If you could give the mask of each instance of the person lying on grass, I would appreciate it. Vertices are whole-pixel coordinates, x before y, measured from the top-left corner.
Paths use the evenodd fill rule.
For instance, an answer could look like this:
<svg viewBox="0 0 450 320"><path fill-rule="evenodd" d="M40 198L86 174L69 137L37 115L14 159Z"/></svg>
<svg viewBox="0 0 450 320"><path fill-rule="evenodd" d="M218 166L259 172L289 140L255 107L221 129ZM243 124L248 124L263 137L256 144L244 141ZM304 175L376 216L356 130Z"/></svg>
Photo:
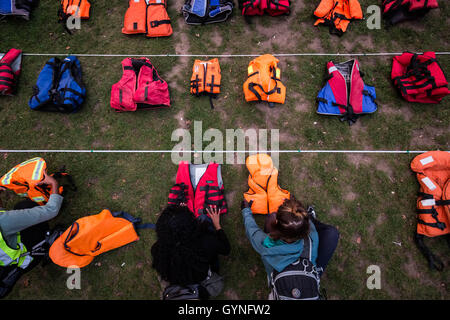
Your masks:
<svg viewBox="0 0 450 320"><path fill-rule="evenodd" d="M46 234L50 229L47 221L54 218L58 215L64 198L58 193L59 185L56 180L45 172L44 178L38 185L50 185L52 192L47 203L41 207L29 199L23 200L16 204L13 210L5 210L0 199L0 299L8 295L19 278L25 273L31 270L43 260L44 255L30 255L30 250L36 245L46 238ZM0 193L6 189L0 188Z"/></svg>
<svg viewBox="0 0 450 320"><path fill-rule="evenodd" d="M272 213L266 216L264 231L259 228L254 219L251 209L251 204L244 199L241 207L246 233L253 247L261 256L268 278L268 283L271 283L271 274L274 269L279 272L283 271L287 266L297 261L302 253L304 246L304 242L308 236L311 240L311 261L319 271L319 276L323 273L336 248L339 237L339 233L335 227L322 223L316 219L316 213L312 207L305 209L300 201L291 196L291 198L285 200L276 213Z"/></svg>
<svg viewBox="0 0 450 320"><path fill-rule="evenodd" d="M207 299L211 296L215 296L219 294L222 288L221 281L217 281L216 286L210 286L206 288L205 279L218 279L219 267L219 255L228 255L230 251L230 245L227 237L220 224L219 208L215 206L210 207L206 209L210 219L195 219L193 214L189 211L187 206L183 205L169 205L162 212L156 223L157 240L151 248L153 260L152 266L164 281L168 282L170 286L185 286L203 284L199 286L200 299Z"/></svg>

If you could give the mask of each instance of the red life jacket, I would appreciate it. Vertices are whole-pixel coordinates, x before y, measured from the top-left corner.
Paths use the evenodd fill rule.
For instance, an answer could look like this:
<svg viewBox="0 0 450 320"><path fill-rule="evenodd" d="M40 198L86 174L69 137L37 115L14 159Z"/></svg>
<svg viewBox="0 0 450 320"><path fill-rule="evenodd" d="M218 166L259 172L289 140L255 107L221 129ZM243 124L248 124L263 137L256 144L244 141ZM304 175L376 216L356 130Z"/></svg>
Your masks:
<svg viewBox="0 0 450 320"><path fill-rule="evenodd" d="M15 89L17 83L17 79L20 74L21 70L22 51L14 48L8 51L0 60L0 95L12 95Z"/></svg>
<svg viewBox="0 0 450 320"><path fill-rule="evenodd" d="M434 9L439 7L437 0L383 0L383 16L389 23L393 25L406 20L412 20L425 15L429 10Z"/></svg>
<svg viewBox="0 0 450 320"><path fill-rule="evenodd" d="M207 214L205 209L211 205L220 208L220 214L227 213L227 204L224 195L224 188L221 173L221 168L219 164L214 163L198 165L193 165L183 161L179 163L176 180L176 184L171 188L168 200L168 205L174 205L182 203L186 203L189 209L196 218Z"/></svg>
<svg viewBox="0 0 450 320"><path fill-rule="evenodd" d="M112 86L110 103L112 108L119 112L126 111L135 111L138 109L152 109L164 107L170 107L170 101L168 85L164 80L160 78L155 68L147 58L127 58L122 61L123 74L121 80Z"/></svg>
<svg viewBox="0 0 450 320"><path fill-rule="evenodd" d="M416 10L427 9L431 9L438 8L438 4L437 0L384 0L383 3L383 13L386 13L390 11L396 10L402 7L406 8L409 12L411 12Z"/></svg>
<svg viewBox="0 0 450 320"><path fill-rule="evenodd" d="M422 55L406 52L401 55L393 58L393 64L391 77L395 84L399 89L404 99L411 102L430 103L439 103L444 97L450 93L445 75L437 60L434 52L426 52Z"/></svg>
<svg viewBox="0 0 450 320"><path fill-rule="evenodd" d="M250 16L255 15L263 15L265 12L271 16L276 16L290 13L290 0L244 0L242 4L240 5L242 10L242 15L246 15Z"/></svg>

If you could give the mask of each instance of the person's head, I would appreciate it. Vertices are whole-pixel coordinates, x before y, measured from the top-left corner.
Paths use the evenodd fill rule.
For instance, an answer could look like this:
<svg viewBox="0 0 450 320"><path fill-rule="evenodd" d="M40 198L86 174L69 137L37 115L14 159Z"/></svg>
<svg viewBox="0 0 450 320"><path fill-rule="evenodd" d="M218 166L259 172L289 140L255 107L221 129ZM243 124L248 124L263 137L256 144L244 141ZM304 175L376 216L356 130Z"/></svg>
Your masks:
<svg viewBox="0 0 450 320"><path fill-rule="evenodd" d="M173 284L186 285L200 282L205 279L196 279L197 274L207 274L209 265L207 260L195 246L196 240L201 236L203 229L191 213L186 206L178 206L172 205L166 207L162 212L156 223L157 240L151 248L151 252L153 259L152 267L160 274L162 279Z"/></svg>
<svg viewBox="0 0 450 320"><path fill-rule="evenodd" d="M294 242L300 239L305 239L309 234L310 230L309 217L307 212L300 201L291 196L291 198L285 200L276 213L276 219L272 222L270 236L273 240L278 240L280 239L288 243Z"/></svg>

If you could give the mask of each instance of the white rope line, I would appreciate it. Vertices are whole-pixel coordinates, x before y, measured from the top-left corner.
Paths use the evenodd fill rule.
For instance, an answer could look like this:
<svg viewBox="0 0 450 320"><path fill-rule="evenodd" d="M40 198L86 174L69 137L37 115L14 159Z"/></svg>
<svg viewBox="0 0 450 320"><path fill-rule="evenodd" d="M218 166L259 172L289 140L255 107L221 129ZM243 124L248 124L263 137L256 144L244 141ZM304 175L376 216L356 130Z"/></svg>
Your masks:
<svg viewBox="0 0 450 320"><path fill-rule="evenodd" d="M304 150L300 149L294 150L213 150L215 151L195 150L97 150L93 149L79 150L52 150L48 149L24 150L16 150L0 149L0 153L338 153L383 154L419 154L429 152L425 150Z"/></svg>
<svg viewBox="0 0 450 320"><path fill-rule="evenodd" d="M261 54L136 54L94 54L96 53L90 54L62 53L23 53L24 56L65 56L74 55L80 57L212 57L225 58L248 57L257 57ZM400 55L404 52L393 52L391 53L289 53L271 54L277 57L285 57L308 56L393 56ZM435 52L436 55L450 55L450 52ZM417 54L423 54L422 52Z"/></svg>

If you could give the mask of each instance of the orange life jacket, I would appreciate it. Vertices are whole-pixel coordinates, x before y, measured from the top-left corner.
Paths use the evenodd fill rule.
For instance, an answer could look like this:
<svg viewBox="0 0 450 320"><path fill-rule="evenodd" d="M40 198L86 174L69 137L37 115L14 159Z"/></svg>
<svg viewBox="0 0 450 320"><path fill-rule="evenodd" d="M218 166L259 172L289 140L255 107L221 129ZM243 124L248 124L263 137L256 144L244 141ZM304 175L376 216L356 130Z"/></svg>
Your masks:
<svg viewBox="0 0 450 320"><path fill-rule="evenodd" d="M127 34L138 34L145 33L147 37L159 37L170 36L173 32L171 25L171 22L166 10L167 5L166 0L149 0L147 5L146 0L129 0L129 6L125 14L124 22L124 26L122 29L122 33Z"/></svg>
<svg viewBox="0 0 450 320"><path fill-rule="evenodd" d="M249 202L253 200L251 207L252 213L257 214L267 214L276 212L285 199L290 199L290 192L281 188L278 184L278 170L273 165L271 157L266 154L250 155L246 160L246 165L249 172L248 182L249 190L244 193L244 198Z"/></svg>
<svg viewBox="0 0 450 320"><path fill-rule="evenodd" d="M47 202L52 191L50 185L46 188L41 186L36 185L43 180L45 171L47 166L45 160L39 157L37 157L23 162L17 165L13 168L0 179L0 186L4 187L14 192L20 196L27 197L38 204L43 205ZM60 187L59 193L62 193L64 187Z"/></svg>
<svg viewBox="0 0 450 320"><path fill-rule="evenodd" d="M79 17L82 19L88 19L89 17L90 8L90 4L88 0L61 0L61 5L59 15L60 13L60 17L65 18L69 16L74 16Z"/></svg>
<svg viewBox="0 0 450 320"><path fill-rule="evenodd" d="M349 24L352 20L358 20L363 19L363 13L360 4L357 0L322 0L319 5L315 10L314 15L319 18L314 25L319 25L317 24L323 23L329 26L330 34L336 34L340 36L346 31Z"/></svg>
<svg viewBox="0 0 450 320"><path fill-rule="evenodd" d="M93 261L94 257L106 252L133 242L139 240L139 236L136 232L134 222L141 221L124 212L111 213L109 210L105 209L98 214L84 217L77 220L62 234L54 241L49 251L49 256L54 263L60 266L65 267L76 266L81 268L87 265Z"/></svg>
<svg viewBox="0 0 450 320"><path fill-rule="evenodd" d="M411 168L416 174L420 187L417 200L417 208L418 220L415 240L421 250L425 255L429 261L431 267L436 267L436 269L442 269L443 265L425 246L423 242L423 236L430 237L434 237L444 235L450 233L450 153L443 151L430 151L415 157L411 163Z"/></svg>
<svg viewBox="0 0 450 320"><path fill-rule="evenodd" d="M220 92L221 72L218 58L207 61L195 60L193 67L193 72L191 78L190 86L190 90L191 94L198 96L202 94L206 94L210 96L211 109L212 107L213 109L212 98L216 98Z"/></svg>
<svg viewBox="0 0 450 320"><path fill-rule="evenodd" d="M274 107L273 103L285 104L286 88L281 81L281 71L277 65L280 60L269 54L265 54L251 61L248 67L248 77L243 86L244 93L246 101L267 101L270 107Z"/></svg>

